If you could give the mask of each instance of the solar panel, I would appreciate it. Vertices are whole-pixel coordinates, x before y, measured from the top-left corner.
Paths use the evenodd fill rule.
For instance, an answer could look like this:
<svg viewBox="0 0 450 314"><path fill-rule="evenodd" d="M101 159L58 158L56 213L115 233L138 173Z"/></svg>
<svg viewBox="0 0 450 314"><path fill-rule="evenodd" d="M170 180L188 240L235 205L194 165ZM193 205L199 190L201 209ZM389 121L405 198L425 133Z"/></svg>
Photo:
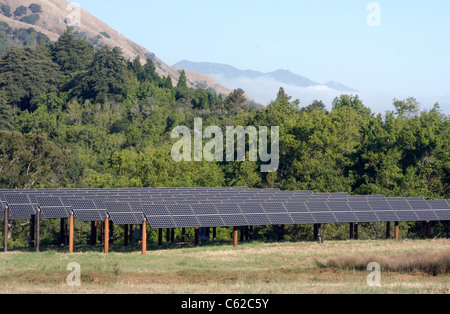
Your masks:
<svg viewBox="0 0 450 314"><path fill-rule="evenodd" d="M309 210L304 202L298 202L293 203L286 203L284 204L286 209L291 213L309 213Z"/></svg>
<svg viewBox="0 0 450 314"><path fill-rule="evenodd" d="M12 193L3 193L3 197L6 202L8 205L13 204L31 204L31 202L27 195L26 194Z"/></svg>
<svg viewBox="0 0 450 314"><path fill-rule="evenodd" d="M409 205L410 205L413 210L431 210L431 208L428 202L424 201L412 200L408 200Z"/></svg>
<svg viewBox="0 0 450 314"><path fill-rule="evenodd" d="M46 219L50 219L69 218L69 216L70 216L68 211L65 207L61 206L59 207L40 207L41 215L42 213L42 218Z"/></svg>
<svg viewBox="0 0 450 314"><path fill-rule="evenodd" d="M356 222L360 221L358 219L353 212L343 212L336 211L338 212L334 212L334 214L338 222L343 223L349 223Z"/></svg>
<svg viewBox="0 0 450 314"><path fill-rule="evenodd" d="M312 224L316 223L316 222L312 215L308 212L309 213L292 213L290 214L294 222L294 224Z"/></svg>
<svg viewBox="0 0 450 314"><path fill-rule="evenodd" d="M393 210L396 211L408 211L412 210L412 209L408 202L403 200L398 200L392 201L394 200L389 200L388 202Z"/></svg>
<svg viewBox="0 0 450 314"><path fill-rule="evenodd" d="M221 215L222 220L223 219L225 226L230 227L234 227L249 226L249 225L244 216L244 215L240 214L242 215Z"/></svg>
<svg viewBox="0 0 450 314"><path fill-rule="evenodd" d="M134 225L141 224L143 220L138 219L134 214L135 213L128 212L130 213L116 212L110 212L109 214L112 222L117 225L130 225L128 224Z"/></svg>
<svg viewBox="0 0 450 314"><path fill-rule="evenodd" d="M173 219L175 223L178 228L183 228L200 227L200 223L199 222L195 216L172 216Z"/></svg>
<svg viewBox="0 0 450 314"><path fill-rule="evenodd" d="M111 202L107 201L109 202L104 202L105 207L109 214L110 213L127 213L132 212L132 211L128 203L120 202Z"/></svg>
<svg viewBox="0 0 450 314"><path fill-rule="evenodd" d="M311 213L318 212L330 212L330 208L328 207L326 202L321 201L317 201L311 202L312 201L305 203Z"/></svg>
<svg viewBox="0 0 450 314"><path fill-rule="evenodd" d="M332 212L312 212L311 214L316 222L317 223L336 223L338 222Z"/></svg>
<svg viewBox="0 0 450 314"><path fill-rule="evenodd" d="M450 221L450 210L436 210L435 213L439 219L439 221Z"/></svg>
<svg viewBox="0 0 450 314"><path fill-rule="evenodd" d="M221 215L227 215L238 214L242 214L242 213L240 209L236 203L230 203L226 204L216 204L216 208Z"/></svg>
<svg viewBox="0 0 450 314"><path fill-rule="evenodd" d="M376 211L392 211L393 209L390 205L386 200L369 200L368 203L373 210Z"/></svg>
<svg viewBox="0 0 450 314"><path fill-rule="evenodd" d="M373 210L372 208L367 201L356 201L354 202L348 202L348 204L352 211L365 212L363 211L372 212Z"/></svg>
<svg viewBox="0 0 450 314"><path fill-rule="evenodd" d="M436 214L432 211L418 211L416 210L415 212L418 217L421 221L438 221L440 220Z"/></svg>
<svg viewBox="0 0 450 314"><path fill-rule="evenodd" d="M192 204L191 207L195 214L196 215L219 215L219 213L214 204Z"/></svg>
<svg viewBox="0 0 450 314"><path fill-rule="evenodd" d="M376 211L375 213L380 221L383 222L400 221L398 217L395 213L395 212L391 210L392 211Z"/></svg>
<svg viewBox="0 0 450 314"><path fill-rule="evenodd" d="M273 214L269 214L267 215L269 219L272 223L274 225L289 225L294 224L294 222L288 213L277 213Z"/></svg>
<svg viewBox="0 0 450 314"><path fill-rule="evenodd" d="M262 207L259 203L242 203L238 205L243 213L245 214L248 213L260 213L258 214L264 213L264 211Z"/></svg>
<svg viewBox="0 0 450 314"><path fill-rule="evenodd" d="M74 210L74 216L80 221L100 221L104 220L104 217L96 210Z"/></svg>
<svg viewBox="0 0 450 314"><path fill-rule="evenodd" d="M200 223L200 227L220 227L224 226L224 223L220 216L221 215L198 215L197 217Z"/></svg>
<svg viewBox="0 0 450 314"><path fill-rule="evenodd" d="M399 210L401 211L396 211L397 216L398 216L400 221L408 222L421 221L413 211L405 211Z"/></svg>
<svg viewBox="0 0 450 314"><path fill-rule="evenodd" d="M431 201L427 201L428 205L434 210L450 210L450 205L444 200L433 200Z"/></svg>
<svg viewBox="0 0 450 314"><path fill-rule="evenodd" d="M328 207L334 212L341 212L339 211L346 212L351 212L352 210L352 209L348 204L347 202L333 202L329 201L328 203Z"/></svg>
<svg viewBox="0 0 450 314"><path fill-rule="evenodd" d="M36 212L32 204L13 204L9 205L8 203L8 211L11 216L11 219L16 220L20 219L24 219L26 220L31 219L31 216L36 214Z"/></svg>
<svg viewBox="0 0 450 314"><path fill-rule="evenodd" d="M287 211L283 203L262 203L261 206L267 214L272 213L287 213Z"/></svg>
<svg viewBox="0 0 450 314"><path fill-rule="evenodd" d="M259 226L270 225L272 224L271 221L266 214L246 214L245 217L247 220L249 226Z"/></svg>
<svg viewBox="0 0 450 314"><path fill-rule="evenodd" d="M171 216L154 216L148 217L147 215L147 220L150 225L153 229L164 228L175 228L177 227Z"/></svg>
<svg viewBox="0 0 450 314"><path fill-rule="evenodd" d="M354 212L355 216L358 218L358 222L378 222L379 220L377 216L376 216L374 212Z"/></svg>
<svg viewBox="0 0 450 314"><path fill-rule="evenodd" d="M173 216L177 215L178 216L193 216L194 214L194 213L189 205L166 205L166 207L170 214Z"/></svg>
<svg viewBox="0 0 450 314"><path fill-rule="evenodd" d="M73 199L73 198L67 200L73 209L74 210L95 210L97 209L93 201L92 200L80 199Z"/></svg>

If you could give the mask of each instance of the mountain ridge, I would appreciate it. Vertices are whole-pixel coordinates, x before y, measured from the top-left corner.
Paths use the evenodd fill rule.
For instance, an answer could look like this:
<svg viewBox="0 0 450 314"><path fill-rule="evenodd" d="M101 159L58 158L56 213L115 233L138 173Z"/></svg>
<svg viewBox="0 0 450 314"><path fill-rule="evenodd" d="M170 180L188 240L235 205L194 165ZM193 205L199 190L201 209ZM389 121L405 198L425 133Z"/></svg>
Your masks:
<svg viewBox="0 0 450 314"><path fill-rule="evenodd" d="M39 19L33 24L24 23L14 18L13 14L10 18L0 13L0 21L7 23L11 28L23 28L28 29L31 27L49 37L51 41L56 41L63 32L72 24L70 19L78 16L80 25L73 26L74 30L83 34L88 38L97 40L101 44L105 44L111 47L117 47L121 48L125 58L133 59L139 56L143 62L150 57L156 65L158 74L165 76L169 75L175 83L179 80L180 73L179 69L170 66L165 63L154 54L142 46L129 39L81 7L78 12L76 7L71 3L65 0L0 0L0 4L9 6L12 14L19 6L24 6L27 8L34 3L41 6L43 10L39 13ZM187 70L186 73L189 87L195 88L214 89L216 93L227 95L233 91L225 87L212 78L203 74ZM29 9L27 15L31 13Z"/></svg>

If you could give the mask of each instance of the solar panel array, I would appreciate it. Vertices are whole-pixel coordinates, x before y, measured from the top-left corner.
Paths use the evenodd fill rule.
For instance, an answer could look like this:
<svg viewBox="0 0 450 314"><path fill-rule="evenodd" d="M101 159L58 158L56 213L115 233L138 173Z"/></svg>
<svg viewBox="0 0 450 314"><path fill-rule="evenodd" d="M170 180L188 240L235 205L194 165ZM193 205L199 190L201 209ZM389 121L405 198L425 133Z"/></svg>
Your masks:
<svg viewBox="0 0 450 314"><path fill-rule="evenodd" d="M278 189L250 189L246 187L233 187L231 188L169 188L149 189L145 188L127 189L84 189L0 190L0 200L2 208L8 206L11 220L28 219L40 209L43 219L58 218L67 218L72 212L79 221L99 221L109 217L113 223L118 225L139 224L146 220L152 228L172 228L280 225L326 223L341 223L403 221L450 221L450 201L446 200L427 201L422 198L387 198L382 195L356 196L345 193L314 193L310 191L282 191ZM0 220L4 219L2 210L0 210Z"/></svg>

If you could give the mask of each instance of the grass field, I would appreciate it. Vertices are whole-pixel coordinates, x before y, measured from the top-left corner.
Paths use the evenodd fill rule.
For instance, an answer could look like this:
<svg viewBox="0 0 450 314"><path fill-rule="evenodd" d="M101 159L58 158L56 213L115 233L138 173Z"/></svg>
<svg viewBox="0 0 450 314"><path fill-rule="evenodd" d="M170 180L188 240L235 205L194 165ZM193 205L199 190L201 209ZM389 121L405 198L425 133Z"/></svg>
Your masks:
<svg viewBox="0 0 450 314"><path fill-rule="evenodd" d="M145 257L141 255L137 246L136 251L105 254L94 252L69 254L52 250L40 253L20 252L0 253L0 293L130 293L153 293L224 294L234 293L241 294L362 293L429 293L450 294L450 240L403 241L329 241L322 245L314 242L282 243L245 243L234 249L231 245L210 244L194 248L181 246L169 249L152 248ZM381 287L368 287L366 281L369 272L364 264L369 261L379 263L382 268ZM70 271L65 270L71 261L81 265L81 287L69 287L65 282Z"/></svg>

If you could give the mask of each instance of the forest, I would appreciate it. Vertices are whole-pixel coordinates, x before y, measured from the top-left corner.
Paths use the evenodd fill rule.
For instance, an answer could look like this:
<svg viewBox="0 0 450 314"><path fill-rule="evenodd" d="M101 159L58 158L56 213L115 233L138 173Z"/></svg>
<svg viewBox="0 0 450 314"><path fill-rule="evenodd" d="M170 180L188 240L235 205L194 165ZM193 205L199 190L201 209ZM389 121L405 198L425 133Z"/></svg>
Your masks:
<svg viewBox="0 0 450 314"><path fill-rule="evenodd" d="M391 110L383 114L374 114L356 95L342 95L334 100L330 111L319 99L308 105L289 97L282 88L267 107L260 109L249 104L242 89L238 89L227 95L218 95L212 90L189 88L184 70L178 82L158 74L151 58L126 60L119 48L93 46L68 29L55 43L30 31L27 38L33 38L34 45L7 44L0 58L0 188L82 188L248 186L252 188L279 188L283 190L311 190L315 192L347 192L351 194L383 194L389 197L423 197L427 199L450 199L450 139L449 116L443 113L437 102L431 110L423 110L413 97L402 100L394 99ZM171 157L171 148L176 140L171 139L171 131L178 126L193 128L195 118L203 118L203 128L214 125L223 129L227 126L280 126L280 166L276 173L260 173L261 162L174 162ZM286 239L311 239L313 226L288 226L286 230ZM42 242L52 244L58 237L59 222L44 221ZM383 237L385 224L364 224L360 230L360 238ZM403 237L423 237L423 223L403 223ZM327 227L327 236L335 238L348 238L348 226L332 225ZM12 245L23 246L27 228L18 223L14 229ZM449 222L432 223L432 237L449 236ZM270 240L276 231L270 226L255 229L255 239ZM81 244L89 235L89 225L79 224L79 240ZM219 232L219 239L228 240L231 234L228 229ZM11 30L0 25L0 32L12 34ZM121 230L116 227L117 238L121 238ZM157 237L154 231L149 237Z"/></svg>

